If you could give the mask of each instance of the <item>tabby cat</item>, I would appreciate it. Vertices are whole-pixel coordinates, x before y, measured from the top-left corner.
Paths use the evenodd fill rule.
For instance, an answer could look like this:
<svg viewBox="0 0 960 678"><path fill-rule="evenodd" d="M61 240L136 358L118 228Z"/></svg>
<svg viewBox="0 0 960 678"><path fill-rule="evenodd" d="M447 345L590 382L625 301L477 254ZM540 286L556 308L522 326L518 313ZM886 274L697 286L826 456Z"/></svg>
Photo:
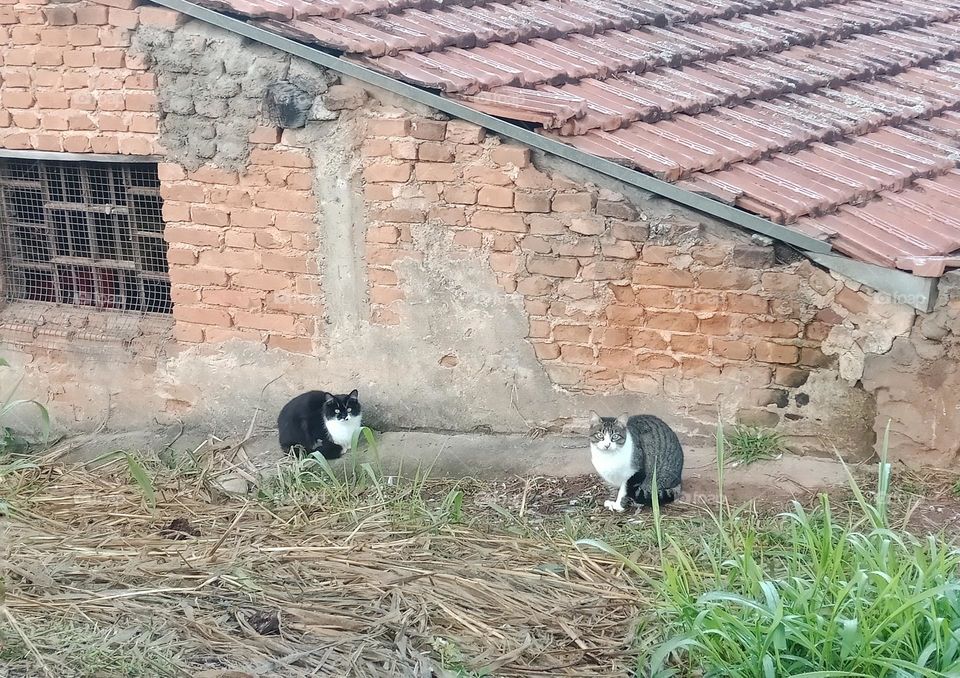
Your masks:
<svg viewBox="0 0 960 678"><path fill-rule="evenodd" d="M601 417L594 412L591 415L589 432L592 462L599 475L610 485L619 489L615 499L605 501L604 506L612 511L623 512L629 501L648 506L652 504L652 495L655 490L660 504L668 504L680 496L684 456L681 444L675 432L661 419L652 415ZM656 472L657 488L653 488L654 468Z"/></svg>

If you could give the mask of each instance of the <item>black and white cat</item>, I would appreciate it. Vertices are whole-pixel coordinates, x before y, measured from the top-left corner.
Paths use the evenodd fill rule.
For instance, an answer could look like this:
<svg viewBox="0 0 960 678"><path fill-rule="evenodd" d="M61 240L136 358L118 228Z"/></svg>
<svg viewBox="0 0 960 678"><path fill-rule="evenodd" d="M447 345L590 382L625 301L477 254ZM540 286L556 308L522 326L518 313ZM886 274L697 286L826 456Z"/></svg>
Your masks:
<svg viewBox="0 0 960 678"><path fill-rule="evenodd" d="M357 389L347 394L337 395L321 391L310 391L297 396L287 403L281 410L278 417L279 440L281 448L287 453L299 445L307 454L318 452L328 460L340 458L351 446L355 435L362 425L362 412Z"/></svg>
<svg viewBox="0 0 960 678"><path fill-rule="evenodd" d="M676 434L664 421L652 415L603 417L591 412L589 436L592 462L599 475L609 484L619 489L616 499L604 501L604 507L617 512L624 511L629 500L642 505L652 505L652 493L656 490L660 505L670 503L680 495L684 457L682 447ZM656 469L657 489L653 488L653 470Z"/></svg>

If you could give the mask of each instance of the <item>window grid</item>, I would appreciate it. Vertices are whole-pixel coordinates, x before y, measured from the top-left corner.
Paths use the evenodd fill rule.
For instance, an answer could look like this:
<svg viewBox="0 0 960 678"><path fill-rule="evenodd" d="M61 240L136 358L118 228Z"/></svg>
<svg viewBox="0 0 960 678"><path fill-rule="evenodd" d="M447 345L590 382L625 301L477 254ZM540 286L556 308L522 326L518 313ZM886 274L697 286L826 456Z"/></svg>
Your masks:
<svg viewBox="0 0 960 678"><path fill-rule="evenodd" d="M141 313L168 314L172 312L166 243L163 236L162 206L156 164L42 161L36 160L0 159L0 228L3 238L4 296L9 300L43 302L95 309Z"/></svg>

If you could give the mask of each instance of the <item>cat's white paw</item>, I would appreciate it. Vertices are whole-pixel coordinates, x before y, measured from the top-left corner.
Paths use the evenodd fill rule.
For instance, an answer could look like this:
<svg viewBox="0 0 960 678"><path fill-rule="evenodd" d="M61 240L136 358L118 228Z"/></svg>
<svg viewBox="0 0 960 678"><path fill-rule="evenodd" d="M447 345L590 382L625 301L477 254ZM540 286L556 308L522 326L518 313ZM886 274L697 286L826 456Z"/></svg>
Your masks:
<svg viewBox="0 0 960 678"><path fill-rule="evenodd" d="M617 512L623 512L624 510L623 506L615 500L605 500L604 505L607 509Z"/></svg>

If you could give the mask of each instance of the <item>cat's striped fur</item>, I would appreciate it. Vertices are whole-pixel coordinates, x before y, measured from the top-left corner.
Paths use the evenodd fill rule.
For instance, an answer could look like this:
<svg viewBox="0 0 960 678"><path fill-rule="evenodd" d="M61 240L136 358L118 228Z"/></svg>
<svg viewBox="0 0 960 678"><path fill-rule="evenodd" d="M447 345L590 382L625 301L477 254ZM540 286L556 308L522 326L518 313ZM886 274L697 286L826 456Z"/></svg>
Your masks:
<svg viewBox="0 0 960 678"><path fill-rule="evenodd" d="M591 412L590 431L591 457L595 468L607 483L619 489L616 499L606 501L604 506L615 511L624 511L629 500L644 505L651 505L653 492L657 492L659 503L668 504L680 496L684 457L681 444L675 432L661 418L651 415L603 417ZM654 469L656 469L656 490L653 486Z"/></svg>

